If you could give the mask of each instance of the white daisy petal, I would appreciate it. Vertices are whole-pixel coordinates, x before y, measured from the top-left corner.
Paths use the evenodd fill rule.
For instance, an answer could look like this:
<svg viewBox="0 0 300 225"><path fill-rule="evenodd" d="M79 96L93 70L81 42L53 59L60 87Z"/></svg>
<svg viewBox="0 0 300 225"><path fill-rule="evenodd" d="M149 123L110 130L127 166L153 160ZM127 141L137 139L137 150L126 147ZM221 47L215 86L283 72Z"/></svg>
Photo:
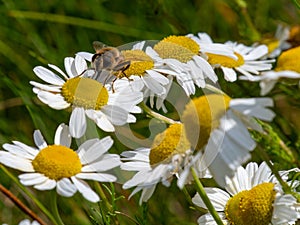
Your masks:
<svg viewBox="0 0 300 225"><path fill-rule="evenodd" d="M273 100L270 98L253 98L251 99L233 99L230 103L230 107L238 111L243 113L244 115L251 116L267 121L271 121L275 116L275 113L266 107L272 107L273 105Z"/></svg>
<svg viewBox="0 0 300 225"><path fill-rule="evenodd" d="M222 70L224 74L225 80L232 82L236 81L237 77L237 75L235 71L231 68L221 67Z"/></svg>
<svg viewBox="0 0 300 225"><path fill-rule="evenodd" d="M115 130L114 126L113 125L110 120L107 120L109 119L105 116L101 116L103 117L97 118L96 123L100 129L101 128L103 131L110 132L114 132Z"/></svg>
<svg viewBox="0 0 300 225"><path fill-rule="evenodd" d="M277 198L276 199L273 205L274 205L274 207L272 219L272 224L293 224L298 220L299 216L299 212L296 211L295 208L297 201L292 195L284 195Z"/></svg>
<svg viewBox="0 0 300 225"><path fill-rule="evenodd" d="M86 125L87 127L86 121L85 112L84 108L80 107L75 107L72 112L70 119L69 125L70 131L71 136L75 138L79 138L83 136L86 130Z"/></svg>
<svg viewBox="0 0 300 225"><path fill-rule="evenodd" d="M68 147L70 147L72 139L72 138L69 133L69 126L68 126L64 124L60 124L57 128L54 139L54 144L58 145L62 145Z"/></svg>
<svg viewBox="0 0 300 225"><path fill-rule="evenodd" d="M74 61L77 75L79 75L83 73L87 68L87 64L83 57L79 56L81 55L77 55L76 54L75 59Z"/></svg>
<svg viewBox="0 0 300 225"><path fill-rule="evenodd" d="M80 159L90 147L97 143L99 139L97 138L93 138L95 139L90 139L86 141L80 145L77 151L77 153Z"/></svg>
<svg viewBox="0 0 300 225"><path fill-rule="evenodd" d="M80 173L75 175L77 177L75 178L83 179L92 180L100 182L114 182L118 179L116 177L110 174L100 173Z"/></svg>
<svg viewBox="0 0 300 225"><path fill-rule="evenodd" d="M15 141L13 141L14 145L10 144L4 144L3 147L6 150L14 155L15 155L22 158L33 160L38 153L40 151L36 149L19 142Z"/></svg>
<svg viewBox="0 0 300 225"><path fill-rule="evenodd" d="M75 62L74 58L70 57L66 57L64 60L64 63L65 69L69 77L69 78L73 78L74 76L78 75L76 69L74 65L74 60Z"/></svg>
<svg viewBox="0 0 300 225"><path fill-rule="evenodd" d="M198 65L202 68L205 74L209 79L215 83L218 79L218 78L210 64L205 60L201 57L197 56L194 56L193 59L197 64Z"/></svg>
<svg viewBox="0 0 300 225"><path fill-rule="evenodd" d="M255 172L254 176L252 176L252 187L265 182L269 182L271 178L271 171L270 169L265 162L264 162L260 164L260 165Z"/></svg>
<svg viewBox="0 0 300 225"><path fill-rule="evenodd" d="M147 171L142 170L140 171L134 175L131 179L124 183L122 187L124 189L128 189L138 185L143 184L143 183L147 178L147 174L149 173L148 169Z"/></svg>
<svg viewBox="0 0 300 225"><path fill-rule="evenodd" d="M128 113L127 111L123 109L118 106L114 105L107 105L103 107L101 111L106 115L108 120L113 124L119 126L124 125L126 122L128 117Z"/></svg>
<svg viewBox="0 0 300 225"><path fill-rule="evenodd" d="M205 214L201 216L197 221L199 225L217 225L217 222L216 224L215 220L211 214ZM230 225L229 221L227 221L225 213L218 213L218 214L222 221L224 225Z"/></svg>
<svg viewBox="0 0 300 225"><path fill-rule="evenodd" d="M126 163L122 163L121 168L122 170L131 171L138 171L142 169L148 169L152 168L150 167L148 162L144 163L146 162L124 162Z"/></svg>
<svg viewBox="0 0 300 225"><path fill-rule="evenodd" d="M276 80L272 80L270 81L261 81L259 85L260 85L261 90L260 95L263 96L268 94L273 88L277 82Z"/></svg>
<svg viewBox="0 0 300 225"><path fill-rule="evenodd" d="M218 188L205 188L205 191L210 200L216 211L224 211L226 204L230 197L230 195L226 192ZM202 200L198 193L193 198L192 200L194 204L200 207L207 209L206 205L205 204Z"/></svg>
<svg viewBox="0 0 300 225"><path fill-rule="evenodd" d="M69 180L71 179L65 178L62 179L57 182L57 187L56 189L57 193L61 195L66 197L70 197L74 195L76 193L77 189L75 185Z"/></svg>
<svg viewBox="0 0 300 225"><path fill-rule="evenodd" d="M34 133L33 138L34 136L34 141L36 145L39 149L42 149L48 146L48 145L44 139L44 138L39 130L35 130Z"/></svg>
<svg viewBox="0 0 300 225"><path fill-rule="evenodd" d="M140 206L142 203L143 202L147 202L153 194L155 190L156 186L157 185L148 185L150 186L143 187L141 196L139 202Z"/></svg>
<svg viewBox="0 0 300 225"><path fill-rule="evenodd" d="M65 101L63 97L59 94L55 94L44 91L40 91L39 93L38 91L37 97L44 103L55 109L60 110L60 109L64 109L70 106L70 104Z"/></svg>
<svg viewBox="0 0 300 225"><path fill-rule="evenodd" d="M80 158L81 162L83 165L88 164L96 160L106 152L107 152L109 148L113 145L113 141L111 137L109 136L108 136L96 142L91 146L82 154L80 154Z"/></svg>
<svg viewBox="0 0 300 225"><path fill-rule="evenodd" d="M82 180L80 180L74 177L71 177L72 182L73 182L77 189L83 196L85 198L90 201L95 203L96 202L100 201L100 199L98 195L91 189L87 183Z"/></svg>
<svg viewBox="0 0 300 225"><path fill-rule="evenodd" d="M82 168L82 172L88 172L99 171L97 172L105 171L109 170L120 165L121 163L119 155L113 154L107 154L102 157L104 158L101 158L101 161L95 162L85 166Z"/></svg>
<svg viewBox="0 0 300 225"><path fill-rule="evenodd" d="M41 66L38 66L33 69L33 70L36 75L41 79L48 83L55 85L59 85L60 86L64 84L64 80L62 79L54 73L46 68L45 68Z"/></svg>
<svg viewBox="0 0 300 225"><path fill-rule="evenodd" d="M59 73L67 80L68 78L66 74L58 67L54 65L50 64L48 64L49 67L55 70Z"/></svg>
<svg viewBox="0 0 300 225"><path fill-rule="evenodd" d="M40 184L45 182L50 179L45 176L39 173L24 173L26 174L22 174L18 176L20 180L20 181L23 185L28 186Z"/></svg>
<svg viewBox="0 0 300 225"><path fill-rule="evenodd" d="M11 153L3 151L0 151L0 163L4 165L21 171L26 172L34 172L34 170L31 161L21 157L13 155Z"/></svg>
<svg viewBox="0 0 300 225"><path fill-rule="evenodd" d="M28 82L35 87L42 90L50 92L59 93L61 91L61 87L59 86L51 85L43 84L33 81Z"/></svg>
<svg viewBox="0 0 300 225"><path fill-rule="evenodd" d="M34 185L34 187L35 189L43 191L44 190L51 190L55 188L56 186L56 181L54 180L48 179L46 180L42 183L41 183Z"/></svg>
<svg viewBox="0 0 300 225"><path fill-rule="evenodd" d="M85 59L86 60L90 62L92 61L92 58L94 54L87 52L77 52L76 55L78 55Z"/></svg>
<svg viewBox="0 0 300 225"><path fill-rule="evenodd" d="M164 76L160 73L157 72L153 70L146 70L146 71L152 78L158 82L163 85L167 85L169 83L169 79Z"/></svg>
<svg viewBox="0 0 300 225"><path fill-rule="evenodd" d="M244 58L246 60L255 60L261 58L267 54L268 52L268 47L265 45L260 45L256 47L250 52L248 53L250 54L245 55Z"/></svg>
<svg viewBox="0 0 300 225"><path fill-rule="evenodd" d="M165 93L165 88L158 82L151 77L146 75L145 74L142 78L144 82L147 87L148 88L156 94L159 95L161 95Z"/></svg>
<svg viewBox="0 0 300 225"><path fill-rule="evenodd" d="M252 188L253 187L252 185L251 178L253 177L249 177L247 172L243 167L239 167L236 172L234 177L230 178L226 177L226 184L225 188L227 192L231 194L233 196L238 193L244 190L248 190Z"/></svg>

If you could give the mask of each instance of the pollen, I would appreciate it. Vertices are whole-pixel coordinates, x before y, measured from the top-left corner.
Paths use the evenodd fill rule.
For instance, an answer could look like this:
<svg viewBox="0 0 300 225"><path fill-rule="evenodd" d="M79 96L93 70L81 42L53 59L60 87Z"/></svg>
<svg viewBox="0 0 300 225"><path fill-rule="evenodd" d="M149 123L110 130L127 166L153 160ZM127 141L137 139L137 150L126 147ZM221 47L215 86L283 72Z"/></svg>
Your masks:
<svg viewBox="0 0 300 225"><path fill-rule="evenodd" d="M232 58L222 55L214 54L210 53L206 53L208 57L208 62L212 65L218 65L223 66L229 68L233 68L238 67L242 65L244 65L244 57L239 54L235 52L234 54L239 58L236 60Z"/></svg>
<svg viewBox="0 0 300 225"><path fill-rule="evenodd" d="M66 101L76 107L82 107L86 109L93 109L98 110L107 104L109 95L107 89L99 82L95 80L89 78L81 77L75 77L66 81L62 88L62 95Z"/></svg>
<svg viewBox="0 0 300 225"><path fill-rule="evenodd" d="M150 165L154 165L163 161L170 159L173 155L178 154L183 154L188 150L190 149L190 144L186 137L184 126L181 124L173 124L167 128L164 132L157 134L153 142L150 153L149 157L150 159Z"/></svg>
<svg viewBox="0 0 300 225"><path fill-rule="evenodd" d="M275 199L276 192L275 192L273 183L262 183L249 190L242 191L230 198L226 205L225 209L225 213L226 217L230 222L230 224L239 225L265 225L271 223L273 208L273 203Z"/></svg>
<svg viewBox="0 0 300 225"><path fill-rule="evenodd" d="M65 146L59 145L50 145L45 148L41 150L32 162L33 167L35 171L42 174L51 179L55 180L59 180L63 178L68 178L77 174L81 172L82 165L78 156L76 152L69 148Z"/></svg>
<svg viewBox="0 0 300 225"><path fill-rule="evenodd" d="M130 61L130 65L129 68L124 71L124 72L128 78L129 77L132 75L144 76L146 70L149 70L154 68L154 62L151 57L147 55L144 51L140 50L124 50L126 51L122 51L122 53L125 58L125 59Z"/></svg>
<svg viewBox="0 0 300 225"><path fill-rule="evenodd" d="M192 99L186 106L182 116L182 120L186 131L187 137L193 147L197 150L202 149L207 142L210 136L211 131L219 126L220 121L221 117L225 114L227 109L228 109L231 98L225 95L213 94L208 95L204 95L200 97Z"/></svg>
<svg viewBox="0 0 300 225"><path fill-rule="evenodd" d="M168 42L176 44L188 49L196 55L199 51L200 50L200 46L193 40L192 39L185 36L178 36L172 35L168 37L167 37L162 40L162 42Z"/></svg>
<svg viewBox="0 0 300 225"><path fill-rule="evenodd" d="M289 50L285 51L278 57L277 64L275 70L276 71L282 71L287 70L294 71L300 73L299 57L300 55L300 47L296 47Z"/></svg>
<svg viewBox="0 0 300 225"><path fill-rule="evenodd" d="M185 63L191 60L195 54L190 50L182 46L175 43L164 41L160 41L153 47L156 52L158 53L161 58L166 59L173 58L171 59L176 59L181 62L184 63Z"/></svg>

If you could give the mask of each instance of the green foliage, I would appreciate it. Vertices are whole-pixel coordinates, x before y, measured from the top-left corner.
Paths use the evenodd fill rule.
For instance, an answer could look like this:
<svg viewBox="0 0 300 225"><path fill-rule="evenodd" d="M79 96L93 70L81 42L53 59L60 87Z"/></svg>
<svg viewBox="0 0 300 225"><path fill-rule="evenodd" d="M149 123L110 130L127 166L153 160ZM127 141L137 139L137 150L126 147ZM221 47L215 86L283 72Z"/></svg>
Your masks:
<svg viewBox="0 0 300 225"><path fill-rule="evenodd" d="M63 68L63 59L68 56L72 56L79 51L86 51L93 52L92 42L98 40L112 46L117 46L140 40L157 40L172 34L182 34L202 32L207 32L215 41L222 42L233 40L251 44L263 37L273 35L278 23L293 25L295 21L299 21L299 2L290 0L268 1L263 0L245 1L245 5L237 4L242 1L218 0L203 1L191 0L176 0L172 1L156 0L152 1L144 0L127 1L123 0L90 0L68 1L55 0L49 1L29 1L1 0L0 9L0 118L0 145L16 140L21 141L29 145L33 145L32 134L34 129L40 129L47 140L51 144L57 124L68 122L69 112L65 110L58 111L50 108L38 100L33 92L29 80L40 81L34 74L32 70L37 65L53 64ZM135 196L129 201L124 201L123 197L128 197L130 192L117 185L113 193L107 193L111 198L112 212L103 204L88 204L78 193L71 199L58 197L59 209L65 224L118 224L139 224L143 225L152 224L194 224L199 216L198 212L191 210L183 195L173 183L169 189L159 184L154 196L150 199L148 204L138 205L139 196ZM266 135L260 136L253 132L255 138L270 155L271 159L280 164L280 168L286 168L292 165L299 166L299 131L300 127L294 126L284 119L285 111L282 111L275 127L263 123ZM0 192L0 223L16 224L27 216L23 213L4 196ZM219 81L227 94L235 93L233 97L258 96L257 84L236 83L226 87L225 82ZM1 183L13 192L33 210L38 212L36 205L20 189L17 185L13 182L0 170ZM146 129L149 118L139 118L143 121L136 128L144 131L145 137L150 133ZM28 189L44 202L48 202L51 197ZM292 89L286 89L284 95L295 97L294 93L287 93ZM119 152L125 149L117 144L115 151ZM39 212L39 216L47 220L43 214ZM105 192L112 189L104 188ZM84 207L85 213L81 212ZM297 106L299 111L299 102Z"/></svg>

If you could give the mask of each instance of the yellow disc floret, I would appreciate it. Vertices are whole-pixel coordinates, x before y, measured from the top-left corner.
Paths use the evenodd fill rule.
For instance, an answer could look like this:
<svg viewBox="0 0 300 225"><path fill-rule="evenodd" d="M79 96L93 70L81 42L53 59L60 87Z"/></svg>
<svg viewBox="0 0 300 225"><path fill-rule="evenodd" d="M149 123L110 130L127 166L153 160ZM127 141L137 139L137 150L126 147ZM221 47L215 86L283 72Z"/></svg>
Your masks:
<svg viewBox="0 0 300 225"><path fill-rule="evenodd" d="M300 66L299 62L300 56L300 45L299 47L293 48L283 52L278 58L277 63L275 70L276 71L282 71L287 70L294 71L300 73Z"/></svg>
<svg viewBox="0 0 300 225"><path fill-rule="evenodd" d="M161 58L165 59L169 59L169 58L173 59L177 59L179 61L183 63L185 63L191 60L195 54L190 50L182 46L175 43L163 41L161 41L154 46L154 50L158 53Z"/></svg>
<svg viewBox="0 0 300 225"><path fill-rule="evenodd" d="M126 51L122 51L122 53L125 59L126 60L130 61L130 65L129 68L124 71L127 77L134 75L142 76L144 75L146 70L149 70L154 68L154 62L151 57L147 55L144 51L140 50L124 50Z"/></svg>
<svg viewBox="0 0 300 225"><path fill-rule="evenodd" d="M32 162L33 167L35 171L42 174L51 179L55 180L59 180L63 178L68 178L77 174L81 172L82 165L78 156L76 152L69 148L65 146L59 145L50 145L45 148L41 150Z"/></svg>
<svg viewBox="0 0 300 225"><path fill-rule="evenodd" d="M209 94L211 95L206 95L193 99L187 104L183 114L182 120L184 124L187 136L192 146L198 150L202 149L207 142L210 136L211 131L219 126L219 121L221 117L225 114L230 102L231 98L225 95L215 94Z"/></svg>
<svg viewBox="0 0 300 225"><path fill-rule="evenodd" d="M272 205L275 199L276 192L274 190L274 183L263 183L256 186L250 190L247 190L240 192L231 198L229 200L226 205L225 209L225 213L226 217L230 222L230 224L239 225L265 225L270 224L272 216L273 209Z"/></svg>
<svg viewBox="0 0 300 225"><path fill-rule="evenodd" d="M149 157L150 159L150 165L154 165L165 160L170 159L170 157L176 154L183 154L188 150L190 149L190 144L186 137L185 131L183 125L181 124L174 124L169 127L163 132L158 134L155 138L152 145Z"/></svg>
<svg viewBox="0 0 300 225"><path fill-rule="evenodd" d="M66 81L62 87L62 91L61 93L65 100L69 103L76 107L83 107L86 109L93 109L98 110L107 104L109 95L107 89L99 82L95 80L89 78L81 77L75 77Z"/></svg>
<svg viewBox="0 0 300 225"><path fill-rule="evenodd" d="M206 53L206 54L208 57L208 62L212 65L218 65L223 66L229 68L233 68L238 67L242 65L244 65L244 60L243 56L235 52L234 54L239 58L236 60L227 56L215 54L210 53Z"/></svg>
<svg viewBox="0 0 300 225"><path fill-rule="evenodd" d="M193 40L192 39L185 36L178 36L172 35L163 39L162 42L168 42L176 44L181 46L187 49L188 49L196 55L197 55L200 49L200 46Z"/></svg>

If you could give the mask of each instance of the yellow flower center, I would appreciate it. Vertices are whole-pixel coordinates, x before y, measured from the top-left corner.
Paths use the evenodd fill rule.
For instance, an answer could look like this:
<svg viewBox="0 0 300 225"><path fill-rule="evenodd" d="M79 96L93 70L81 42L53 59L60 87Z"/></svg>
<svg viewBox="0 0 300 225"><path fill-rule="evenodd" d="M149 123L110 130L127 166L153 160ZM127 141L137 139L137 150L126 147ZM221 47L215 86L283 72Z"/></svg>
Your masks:
<svg viewBox="0 0 300 225"><path fill-rule="evenodd" d="M93 109L98 110L102 107L106 105L109 97L107 89L99 82L95 80L89 78L81 77L75 77L66 81L62 87L62 95L66 101L74 106L79 107L83 107L86 109Z"/></svg>
<svg viewBox="0 0 300 225"><path fill-rule="evenodd" d="M196 55L197 55L200 49L200 46L193 40L192 39L185 36L178 36L172 35L168 37L167 37L162 40L162 42L167 42L176 44L181 46L187 49L188 49Z"/></svg>
<svg viewBox="0 0 300 225"><path fill-rule="evenodd" d="M124 71L127 77L134 75L142 76L144 75L146 70L149 70L154 68L154 62L151 57L147 55L144 51L140 50L124 50L126 51L122 51L122 53L126 60L130 61L130 65L128 69Z"/></svg>
<svg viewBox="0 0 300 225"><path fill-rule="evenodd" d="M154 165L165 160L170 159L170 157L176 154L184 154L189 148L190 150L190 144L186 137L184 126L181 124L173 124L164 131L164 132L157 134L153 142L150 153L149 157L150 159L150 165Z"/></svg>
<svg viewBox="0 0 300 225"><path fill-rule="evenodd" d="M183 113L182 120L186 131L187 137L193 147L198 150L202 149L207 142L210 136L211 131L219 126L219 121L221 117L225 114L227 109L228 109L231 98L225 95L213 94L209 94L211 95L206 95L193 99L187 104Z"/></svg>
<svg viewBox="0 0 300 225"><path fill-rule="evenodd" d="M273 207L272 205L275 199L276 192L274 190L274 183L263 183L256 186L250 190L247 190L240 192L231 198L229 200L226 205L225 209L225 213L226 217L230 222L230 224L239 225L265 225L270 224L272 217Z"/></svg>
<svg viewBox="0 0 300 225"><path fill-rule="evenodd" d="M166 38L165 38L154 46L154 50L158 53L160 57L164 59L171 58L176 59L181 62L185 63L191 60L194 55L197 55L200 49L199 45L193 40L187 37L183 36L170 36Z"/></svg>
<svg viewBox="0 0 300 225"><path fill-rule="evenodd" d="M206 53L208 57L208 62L212 65L220 65L228 68L232 68L239 67L239 66L244 65L244 58L239 54L235 52L234 54L239 58L236 60L232 58L222 55L214 54L210 53Z"/></svg>
<svg viewBox="0 0 300 225"><path fill-rule="evenodd" d="M293 48L283 52L278 58L277 63L275 70L276 71L290 70L293 71L300 73L300 66L299 62L300 52L300 45L299 47Z"/></svg>
<svg viewBox="0 0 300 225"><path fill-rule="evenodd" d="M50 145L45 148L41 150L32 162L33 167L35 171L42 174L51 179L58 180L63 178L67 178L75 175L81 172L82 165L78 156L76 152L69 148L65 146L59 145Z"/></svg>

